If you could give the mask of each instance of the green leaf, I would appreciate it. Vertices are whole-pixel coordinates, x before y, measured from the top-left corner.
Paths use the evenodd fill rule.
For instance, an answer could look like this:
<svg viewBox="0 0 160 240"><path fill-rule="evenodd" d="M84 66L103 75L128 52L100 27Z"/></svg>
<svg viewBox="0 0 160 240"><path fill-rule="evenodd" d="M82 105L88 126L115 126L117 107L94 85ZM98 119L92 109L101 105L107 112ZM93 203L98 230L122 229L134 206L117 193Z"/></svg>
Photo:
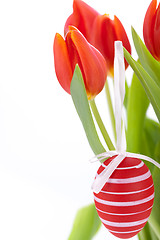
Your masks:
<svg viewBox="0 0 160 240"><path fill-rule="evenodd" d="M160 140L156 145L154 154L155 156L155 158L159 164L160 162Z"/></svg>
<svg viewBox="0 0 160 240"><path fill-rule="evenodd" d="M153 240L151 236L149 224L147 222L145 226L142 230L141 230L139 234L138 233L139 240Z"/></svg>
<svg viewBox="0 0 160 240"><path fill-rule="evenodd" d="M159 119L160 122L160 89L159 87L146 71L144 69L140 64L135 61L127 51L128 50L124 49L124 55L127 61L130 65L139 79L146 92L147 95L154 109L158 119Z"/></svg>
<svg viewBox="0 0 160 240"><path fill-rule="evenodd" d="M152 175L154 183L155 195L154 199L154 203L152 211L148 221L150 225L154 231L154 232L159 239L160 235L160 169L159 169L156 167L154 167L154 170Z"/></svg>
<svg viewBox="0 0 160 240"><path fill-rule="evenodd" d="M160 124L151 119L147 118L146 117L145 124L145 130L148 134L149 137L153 142L154 147L160 140Z"/></svg>
<svg viewBox="0 0 160 240"><path fill-rule="evenodd" d="M150 225L149 223L150 232L151 238L153 240L159 240L160 238L156 236L156 235L151 226ZM148 239L147 238L147 240L148 240Z"/></svg>
<svg viewBox="0 0 160 240"><path fill-rule="evenodd" d="M154 158L154 152L153 154L154 149L155 148L151 146L153 142L152 143L152 139L150 142L150 138L149 140L148 136L144 130L143 134L142 143L143 141L143 146L141 148L141 152L142 154L152 158ZM154 166L151 162L145 161L145 163L149 169L151 173L152 173L152 172L154 168Z"/></svg>
<svg viewBox="0 0 160 240"><path fill-rule="evenodd" d="M134 44L140 61L143 67L147 72L159 86L160 83L160 64L150 53L145 45L140 38L132 26L132 35Z"/></svg>
<svg viewBox="0 0 160 240"><path fill-rule="evenodd" d="M156 159L158 159L158 155L157 157L155 156L159 154L160 146L158 145L160 141L160 124L151 119L147 118L146 118L144 127L144 131L148 144L148 149L150 153L150 155L149 156L153 158L156 157Z"/></svg>
<svg viewBox="0 0 160 240"><path fill-rule="evenodd" d="M158 161L160 153L160 124L151 119L147 118L146 117L144 125L143 138L143 143L141 147L141 153L150 157ZM153 164L146 161L145 163L149 168L152 174L153 168L154 170L154 166Z"/></svg>
<svg viewBox="0 0 160 240"><path fill-rule="evenodd" d="M126 135L127 141L127 150L132 152L139 153L141 152L141 149L143 145L142 136L142 135L144 124L145 115L149 105L149 101L147 96L140 82L135 74L133 74L132 82L129 91L128 97L127 114L127 131Z"/></svg>
<svg viewBox="0 0 160 240"><path fill-rule="evenodd" d="M70 89L71 91L72 100L73 100L75 107L82 123L88 140L91 147L93 151L96 155L106 151L104 147L102 145L99 139L94 123L91 113L88 101L86 92L82 75L80 69L78 65L76 65L72 80Z"/></svg>
<svg viewBox="0 0 160 240"><path fill-rule="evenodd" d="M148 222L147 222L145 226L142 230L138 235L139 240L159 240L159 239L156 235Z"/></svg>
<svg viewBox="0 0 160 240"><path fill-rule="evenodd" d="M125 81L125 93L124 104L125 108L127 108L128 100L129 87L127 81Z"/></svg>
<svg viewBox="0 0 160 240"><path fill-rule="evenodd" d="M94 235L96 234L100 227L101 223L101 222L99 218L94 204L92 204L79 210L76 216L71 233L68 239L69 240L91 240Z"/></svg>

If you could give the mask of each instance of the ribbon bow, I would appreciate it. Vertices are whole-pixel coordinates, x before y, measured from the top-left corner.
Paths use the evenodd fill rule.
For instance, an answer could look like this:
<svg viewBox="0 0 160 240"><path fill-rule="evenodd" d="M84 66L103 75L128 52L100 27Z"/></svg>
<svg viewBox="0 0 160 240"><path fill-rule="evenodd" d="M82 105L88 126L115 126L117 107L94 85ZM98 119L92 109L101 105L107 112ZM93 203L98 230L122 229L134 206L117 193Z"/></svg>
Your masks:
<svg viewBox="0 0 160 240"><path fill-rule="evenodd" d="M126 157L138 158L149 161L159 168L160 168L160 164L156 162L156 161L149 157L141 154L126 152L126 143L125 130L123 118L122 113L123 105L125 94L125 71L124 58L122 42L120 41L115 41L115 48L114 69L114 84L115 106L115 114L116 134L117 136L116 149L115 151L111 151L105 152L95 156L91 161L92 162L97 161L97 159L100 161L105 159L109 157L116 156L110 163L95 179L92 185L92 189L94 193L99 193L112 174L118 166L124 159Z"/></svg>

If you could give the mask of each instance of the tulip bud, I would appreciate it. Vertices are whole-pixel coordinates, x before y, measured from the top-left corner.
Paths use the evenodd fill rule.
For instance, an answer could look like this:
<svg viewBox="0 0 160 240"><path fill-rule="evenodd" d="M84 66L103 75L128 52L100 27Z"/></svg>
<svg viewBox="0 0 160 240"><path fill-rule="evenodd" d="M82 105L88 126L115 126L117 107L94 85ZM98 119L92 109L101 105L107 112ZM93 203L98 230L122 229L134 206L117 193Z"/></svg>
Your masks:
<svg viewBox="0 0 160 240"><path fill-rule="evenodd" d="M143 35L145 43L148 49L153 56L156 60L160 61L160 2L157 8L157 0L152 0L152 1L149 6L144 19L143 30Z"/></svg>
<svg viewBox="0 0 160 240"><path fill-rule="evenodd" d="M74 0L73 3L73 12L68 18L65 24L64 31L65 36L67 32L70 25L72 25L76 27L85 37L89 42L90 34L90 32L92 28L92 26L96 16L100 14L99 13L84 2L80 0Z"/></svg>
<svg viewBox="0 0 160 240"><path fill-rule="evenodd" d="M119 19L118 19L115 15L113 20L106 14L102 15L97 16L94 22L92 30L92 35L91 33L92 38L90 41L103 55L106 60L109 73L108 74L113 77L114 59L114 41L118 40L122 41L124 47L131 53L131 48L127 35L123 26ZM128 64L125 60L125 68L127 68Z"/></svg>
<svg viewBox="0 0 160 240"><path fill-rule="evenodd" d="M119 19L118 19L115 15L114 20L111 20L107 14L101 15L88 5L82 1L80 0L74 0L73 5L73 13L70 15L65 24L64 32L66 33L68 30L69 25L72 25L77 27L91 44L94 46L101 52L105 59L107 63L108 74L113 77L113 72L114 52L114 41L118 40L122 41L124 47L131 53L131 47L126 33L124 28ZM125 67L127 68L128 64L125 60Z"/></svg>
<svg viewBox="0 0 160 240"><path fill-rule="evenodd" d="M53 49L54 53L54 57L55 69L58 80L61 85L66 92L70 93L70 86L74 71L76 64L78 64L81 70L88 98L91 99L95 97L103 88L106 80L107 74L107 68L105 60L101 53L91 45L79 31L74 27L70 27L64 40L61 35L57 33L55 36Z"/></svg>

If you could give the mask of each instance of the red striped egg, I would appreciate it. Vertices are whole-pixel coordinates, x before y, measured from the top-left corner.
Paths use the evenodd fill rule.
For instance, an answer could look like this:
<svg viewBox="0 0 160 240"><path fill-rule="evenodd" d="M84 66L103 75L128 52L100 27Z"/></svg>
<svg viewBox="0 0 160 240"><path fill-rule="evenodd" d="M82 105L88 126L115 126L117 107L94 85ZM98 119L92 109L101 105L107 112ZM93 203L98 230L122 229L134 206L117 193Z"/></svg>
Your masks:
<svg viewBox="0 0 160 240"><path fill-rule="evenodd" d="M153 180L150 172L148 168L140 159L134 158L126 157L120 164L113 173L102 189L98 194L94 193L94 199L96 208L99 216L101 220L104 225L111 233L117 237L125 239L132 237L140 232L145 225L150 215L152 209L154 198L154 189ZM100 174L115 157L110 158L103 163L98 170L97 174Z"/></svg>

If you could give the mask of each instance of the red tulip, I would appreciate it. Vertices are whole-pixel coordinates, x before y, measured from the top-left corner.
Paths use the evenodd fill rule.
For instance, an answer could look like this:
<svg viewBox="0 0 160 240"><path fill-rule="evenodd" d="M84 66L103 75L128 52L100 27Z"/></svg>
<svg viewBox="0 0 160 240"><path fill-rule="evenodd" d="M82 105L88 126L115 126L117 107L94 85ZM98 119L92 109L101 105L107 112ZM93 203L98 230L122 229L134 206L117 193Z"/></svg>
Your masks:
<svg viewBox="0 0 160 240"><path fill-rule="evenodd" d="M118 19L115 15L113 20L107 14L101 15L100 15L96 17L92 30L92 32L91 37L92 35L91 44L92 44L102 53L106 60L110 76L113 76L114 58L114 41L118 40L122 41L124 47L131 53L131 48L127 35L123 26L119 19ZM125 60L125 66L127 69L128 64Z"/></svg>
<svg viewBox="0 0 160 240"><path fill-rule="evenodd" d="M53 49L54 53L54 57L55 69L58 80L64 90L70 93L70 85L76 64L78 64L81 70L83 77L88 99L94 98L103 88L106 80L107 74L107 68L105 60L101 53L90 44L78 30L74 27L70 27L64 40L61 35L57 33L55 36Z"/></svg>
<svg viewBox="0 0 160 240"><path fill-rule="evenodd" d="M157 0L152 0L152 1L149 6L144 19L143 30L143 34L145 43L148 49L153 56L153 57L159 61L160 61L160 2L157 8Z"/></svg>
<svg viewBox="0 0 160 240"><path fill-rule="evenodd" d="M85 37L89 42L89 40L92 27L94 21L96 16L100 14L99 13L88 5L82 1L80 0L74 0L73 3L73 13L70 15L65 24L64 30L64 34L66 34L70 25L72 25L79 29L79 30Z"/></svg>
<svg viewBox="0 0 160 240"><path fill-rule="evenodd" d="M114 20L110 20L109 15L101 15L88 5L82 1L80 0L74 0L73 5L73 12L67 20L65 26L65 34L68 30L69 25L72 25L77 27L92 45L96 47L102 54L106 60L109 73L109 75L113 76L113 72L114 52L114 41L118 40L122 41L124 47L131 53L131 47L126 33L124 28L119 19L118 19L115 15ZM125 65L127 69L128 64L125 60Z"/></svg>

